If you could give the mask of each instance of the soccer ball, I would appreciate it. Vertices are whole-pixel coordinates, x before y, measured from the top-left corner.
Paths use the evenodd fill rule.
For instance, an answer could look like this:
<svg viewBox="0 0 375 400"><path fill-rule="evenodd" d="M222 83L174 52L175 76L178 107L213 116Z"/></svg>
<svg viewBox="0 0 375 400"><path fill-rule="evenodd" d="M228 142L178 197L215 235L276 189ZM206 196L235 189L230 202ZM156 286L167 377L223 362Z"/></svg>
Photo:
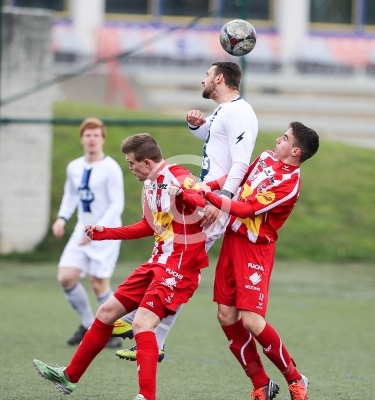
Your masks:
<svg viewBox="0 0 375 400"><path fill-rule="evenodd" d="M230 21L223 26L220 33L220 42L223 49L229 54L235 56L242 56L247 54L252 51L255 46L256 42L256 32L253 26L248 22L244 20L240 19L236 19Z"/></svg>

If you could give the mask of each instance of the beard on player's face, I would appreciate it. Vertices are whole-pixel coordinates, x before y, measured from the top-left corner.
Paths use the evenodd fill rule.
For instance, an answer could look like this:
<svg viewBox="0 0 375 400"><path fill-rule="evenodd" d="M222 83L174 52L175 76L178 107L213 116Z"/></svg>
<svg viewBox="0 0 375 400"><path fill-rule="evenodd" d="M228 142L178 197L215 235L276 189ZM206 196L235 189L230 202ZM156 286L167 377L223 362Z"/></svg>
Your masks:
<svg viewBox="0 0 375 400"><path fill-rule="evenodd" d="M204 88L203 92L202 93L202 97L206 99L211 99L213 98L212 95L215 94L216 90L216 84L212 81L210 81Z"/></svg>

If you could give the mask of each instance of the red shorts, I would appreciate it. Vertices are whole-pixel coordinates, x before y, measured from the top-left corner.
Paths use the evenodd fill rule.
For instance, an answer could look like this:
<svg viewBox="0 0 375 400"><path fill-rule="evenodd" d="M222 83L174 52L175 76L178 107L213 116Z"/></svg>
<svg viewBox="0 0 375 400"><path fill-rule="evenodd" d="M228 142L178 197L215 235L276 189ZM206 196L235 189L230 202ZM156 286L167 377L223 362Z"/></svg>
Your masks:
<svg viewBox="0 0 375 400"><path fill-rule="evenodd" d="M265 317L268 303L268 294L270 279L274 263L275 243L265 244L253 244L246 236L230 231L225 235L222 246L215 274L214 291L214 301L220 304L230 306L234 306L238 309L252 311Z"/></svg>
<svg viewBox="0 0 375 400"><path fill-rule="evenodd" d="M123 283L119 285L114 295L124 306L128 313L141 306L146 308L158 315L160 319L175 313L178 306L188 302L198 287L200 280L200 270L177 270L170 268L166 265L145 263L133 271Z"/></svg>

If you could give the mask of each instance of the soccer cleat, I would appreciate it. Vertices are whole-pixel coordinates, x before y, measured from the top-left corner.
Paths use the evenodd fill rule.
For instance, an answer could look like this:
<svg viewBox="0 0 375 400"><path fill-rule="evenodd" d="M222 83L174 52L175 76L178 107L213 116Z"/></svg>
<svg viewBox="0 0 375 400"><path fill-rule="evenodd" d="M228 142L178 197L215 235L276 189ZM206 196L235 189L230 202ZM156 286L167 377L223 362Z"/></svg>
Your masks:
<svg viewBox="0 0 375 400"><path fill-rule="evenodd" d="M129 323L120 319L119 319L115 321L114 327L112 333L112 337L121 337L124 339L128 338L133 340L134 336L132 328L132 325Z"/></svg>
<svg viewBox="0 0 375 400"><path fill-rule="evenodd" d="M275 398L279 392L280 390L279 385L271 380L269 382L266 386L256 389L251 393L250 400L271 400Z"/></svg>
<svg viewBox="0 0 375 400"><path fill-rule="evenodd" d="M308 378L301 374L301 379L297 381L293 382L288 385L289 387L290 394L291 398L291 400L308 400L308 395L307 390L309 383Z"/></svg>
<svg viewBox="0 0 375 400"><path fill-rule="evenodd" d="M76 388L76 384L69 381L66 377L64 373L66 367L51 367L44 363L34 358L33 363L35 368L40 375L54 384L57 389L64 394L70 394Z"/></svg>
<svg viewBox="0 0 375 400"><path fill-rule="evenodd" d="M135 400L147 400L142 394L138 394L134 399Z"/></svg>
<svg viewBox="0 0 375 400"><path fill-rule="evenodd" d="M136 361L137 348L136 346L132 347L133 348L119 350L115 353L119 358L124 359L131 361ZM159 364L164 358L165 354L164 350L160 350L159 348L159 353L158 360Z"/></svg>
<svg viewBox="0 0 375 400"><path fill-rule="evenodd" d="M71 346L80 344L84 336L87 331L87 329L81 325L80 325L77 330L78 331L74 332L72 336L67 339L67 344L71 345L73 345Z"/></svg>
<svg viewBox="0 0 375 400"><path fill-rule="evenodd" d="M110 337L110 338L107 343L105 347L108 348L118 348L122 346L122 344L123 340L121 338L117 337Z"/></svg>

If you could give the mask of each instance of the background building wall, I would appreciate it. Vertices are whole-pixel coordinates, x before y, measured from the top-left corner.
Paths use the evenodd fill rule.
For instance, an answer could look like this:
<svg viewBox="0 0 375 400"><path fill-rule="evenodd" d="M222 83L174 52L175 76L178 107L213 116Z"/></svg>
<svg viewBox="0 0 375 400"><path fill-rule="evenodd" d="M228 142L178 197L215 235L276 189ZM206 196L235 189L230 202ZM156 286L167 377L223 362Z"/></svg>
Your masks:
<svg viewBox="0 0 375 400"><path fill-rule="evenodd" d="M51 164L51 126L43 125L15 124L1 124L0 131L0 253L31 250L44 236L49 223ZM1 72L1 98L5 100L51 77L52 71L51 31L52 17L50 12L38 10L5 8L3 15L3 46ZM1 107L1 116L11 118L32 118L39 117L50 118L52 110L52 92L47 90Z"/></svg>

